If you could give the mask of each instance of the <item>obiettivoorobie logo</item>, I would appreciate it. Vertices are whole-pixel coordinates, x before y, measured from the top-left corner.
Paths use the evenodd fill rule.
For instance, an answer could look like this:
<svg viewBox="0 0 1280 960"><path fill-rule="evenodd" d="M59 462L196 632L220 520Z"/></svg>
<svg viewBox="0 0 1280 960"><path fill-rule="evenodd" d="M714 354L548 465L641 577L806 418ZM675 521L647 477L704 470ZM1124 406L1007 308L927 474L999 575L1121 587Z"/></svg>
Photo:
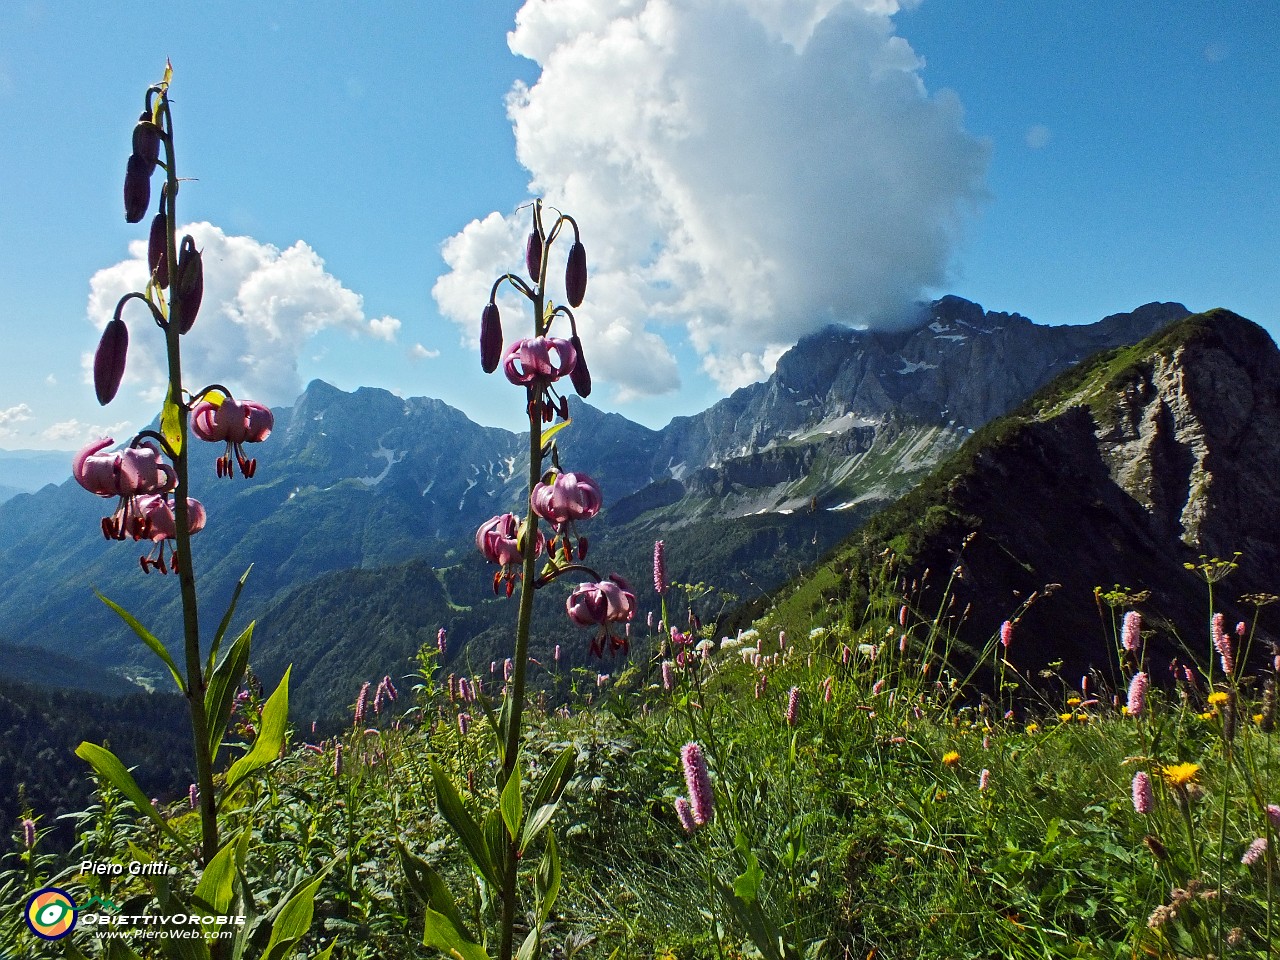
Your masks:
<svg viewBox="0 0 1280 960"><path fill-rule="evenodd" d="M48 887L37 891L29 898L25 914L26 923L36 936L49 941L59 940L70 934L75 927L78 914L76 904L69 894L58 888Z"/></svg>

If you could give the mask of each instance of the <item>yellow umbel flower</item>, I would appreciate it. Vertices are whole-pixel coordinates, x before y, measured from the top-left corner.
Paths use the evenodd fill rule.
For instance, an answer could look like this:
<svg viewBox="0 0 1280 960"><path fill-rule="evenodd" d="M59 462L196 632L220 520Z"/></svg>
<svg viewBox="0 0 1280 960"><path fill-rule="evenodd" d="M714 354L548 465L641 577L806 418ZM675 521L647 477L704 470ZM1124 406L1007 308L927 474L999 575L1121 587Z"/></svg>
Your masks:
<svg viewBox="0 0 1280 960"><path fill-rule="evenodd" d="M1216 706L1225 703L1229 700L1229 696L1227 693L1220 691L1215 691L1209 695L1207 699L1209 704Z"/></svg>
<svg viewBox="0 0 1280 960"><path fill-rule="evenodd" d="M954 766L960 761L960 753L956 751L948 751L942 758L942 764L949 766Z"/></svg>
<svg viewBox="0 0 1280 960"><path fill-rule="evenodd" d="M1171 765L1167 765L1162 768L1162 774L1167 784L1174 787L1183 787L1195 780L1201 767L1197 764L1188 762Z"/></svg>

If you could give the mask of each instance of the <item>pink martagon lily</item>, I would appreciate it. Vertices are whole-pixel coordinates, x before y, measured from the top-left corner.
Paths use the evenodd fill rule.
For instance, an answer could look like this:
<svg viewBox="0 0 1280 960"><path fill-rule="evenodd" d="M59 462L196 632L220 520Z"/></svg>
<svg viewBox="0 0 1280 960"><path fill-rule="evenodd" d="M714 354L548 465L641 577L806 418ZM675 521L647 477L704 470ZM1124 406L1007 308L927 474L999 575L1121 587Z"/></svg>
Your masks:
<svg viewBox="0 0 1280 960"><path fill-rule="evenodd" d="M585 473L564 472L556 474L550 483L538 482L531 495L531 505L535 512L559 528L575 520L589 519L598 513L602 505L601 491L595 481Z"/></svg>
<svg viewBox="0 0 1280 960"><path fill-rule="evenodd" d="M569 618L576 624L584 627L598 625L603 629L592 642L591 650L594 655L603 655L604 640L610 636L608 628L609 623L624 623L633 619L636 606L635 595L625 580L617 575L611 575L608 580L596 583L584 583L575 588L565 603ZM613 636L611 645L614 650L621 649L625 652L629 645L627 638Z"/></svg>
<svg viewBox="0 0 1280 960"><path fill-rule="evenodd" d="M192 408L191 427L196 436L208 442L226 442L226 453L216 461L218 476L233 476L232 455L246 478L252 477L256 470L256 459L245 458L242 444L248 442L260 442L269 436L274 425L274 418L269 408L255 401L237 401L227 397L217 406L203 399Z"/></svg>
<svg viewBox="0 0 1280 960"><path fill-rule="evenodd" d="M504 373L513 384L526 385L537 383L548 384L571 372L576 362L577 354L571 343L563 339L547 337L535 337L516 341L508 348L503 361ZM552 364L551 352L556 354L558 364Z"/></svg>
<svg viewBox="0 0 1280 960"><path fill-rule="evenodd" d="M151 444L143 444L117 452L102 453L115 442L112 438L104 438L89 444L78 452L73 459L73 476L83 488L102 497L131 497L141 494L163 493L172 490L176 485L177 478L172 466L161 460L159 450Z"/></svg>
<svg viewBox="0 0 1280 960"><path fill-rule="evenodd" d="M136 515L130 522L127 532L135 540L149 540L155 545L149 554L140 558L143 571L148 572L153 567L166 574L165 552L168 542L176 539L177 526L173 506L165 495L149 495L137 498ZM202 504L193 498L188 498L188 531L193 535L204 528L207 516ZM178 569L176 548L173 548L169 565L176 573Z"/></svg>
<svg viewBox="0 0 1280 960"><path fill-rule="evenodd" d="M517 566L523 562L523 556L519 541L520 523L512 513L492 517L478 528L475 539L477 547L488 561L499 564L501 568L494 576L494 592L498 592L499 585L505 578L507 596L513 592ZM546 536L538 529L533 553L536 557L546 549Z"/></svg>

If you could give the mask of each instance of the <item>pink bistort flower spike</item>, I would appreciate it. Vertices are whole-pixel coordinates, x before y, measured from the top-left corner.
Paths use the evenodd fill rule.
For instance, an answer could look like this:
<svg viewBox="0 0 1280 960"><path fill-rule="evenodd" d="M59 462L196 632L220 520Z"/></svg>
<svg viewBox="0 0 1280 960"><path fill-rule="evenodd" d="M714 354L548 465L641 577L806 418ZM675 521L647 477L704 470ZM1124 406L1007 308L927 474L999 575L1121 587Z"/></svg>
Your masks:
<svg viewBox="0 0 1280 960"><path fill-rule="evenodd" d="M1013 626L1011 622L1007 620L1002 623L1000 630L1000 641L1005 650L1008 650L1011 644L1013 636Z"/></svg>
<svg viewBox="0 0 1280 960"><path fill-rule="evenodd" d="M700 745L695 742L689 742L682 749L681 756L684 775L694 821L699 826L704 825L710 821L714 814L714 794L707 764Z"/></svg>
<svg viewBox="0 0 1280 960"><path fill-rule="evenodd" d="M798 722L799 699L800 693L798 686L794 686L789 690L785 716L785 721L788 727L794 728Z"/></svg>
<svg viewBox="0 0 1280 960"><path fill-rule="evenodd" d="M978 787L980 792L984 792L988 790L990 783L990 769L984 768L980 774Z"/></svg>
<svg viewBox="0 0 1280 960"><path fill-rule="evenodd" d="M1266 838L1256 838L1249 846L1241 859L1242 864L1248 866L1253 866L1261 860L1267 848L1268 843Z"/></svg>
<svg viewBox="0 0 1280 960"><path fill-rule="evenodd" d="M23 839L25 850L33 850L36 840L36 826L34 820L25 817L22 821Z"/></svg>
<svg viewBox="0 0 1280 960"><path fill-rule="evenodd" d="M1130 611L1125 614L1122 630L1122 646L1126 651L1135 653L1139 652L1142 622L1141 614L1136 611Z"/></svg>
<svg viewBox="0 0 1280 960"><path fill-rule="evenodd" d="M692 835L698 828L698 824L694 818L691 806L688 800L684 797L678 797L675 801L675 808L677 816L682 826L688 835Z"/></svg>
<svg viewBox="0 0 1280 960"><path fill-rule="evenodd" d="M1154 801L1152 786L1149 774L1141 771L1135 774L1132 784L1132 795L1133 805L1137 813L1145 815L1151 812Z"/></svg>
<svg viewBox="0 0 1280 960"><path fill-rule="evenodd" d="M654 543L653 571L655 591L659 594L664 594L667 587L667 579L664 541L660 540Z"/></svg>
<svg viewBox="0 0 1280 960"><path fill-rule="evenodd" d="M1127 705L1129 716L1141 716L1145 709L1145 696L1148 686L1148 678L1146 672L1139 672L1134 675L1129 686Z"/></svg>

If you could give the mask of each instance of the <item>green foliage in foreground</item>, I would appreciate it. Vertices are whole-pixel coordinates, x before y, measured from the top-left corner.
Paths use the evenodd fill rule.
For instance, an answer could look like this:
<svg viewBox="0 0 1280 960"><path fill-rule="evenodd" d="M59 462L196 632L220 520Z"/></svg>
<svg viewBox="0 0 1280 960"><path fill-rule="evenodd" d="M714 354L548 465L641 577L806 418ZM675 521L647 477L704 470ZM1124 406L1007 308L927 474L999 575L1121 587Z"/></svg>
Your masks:
<svg viewBox="0 0 1280 960"><path fill-rule="evenodd" d="M946 637L899 598L884 598L854 618L844 617L780 646L776 629L730 639L704 659L690 646L667 691L659 664L615 664L607 681L580 670L555 677L556 690L532 708L521 758L526 796L568 746L574 753L573 771L552 827L564 876L542 936L543 957L668 958L1023 957L1263 957L1280 930L1276 827L1266 808L1280 801L1280 746L1260 694L1262 678L1236 676L1149 694L1141 717L1126 716L1107 692L1063 681L1037 712L1005 716L1006 702L960 700L945 670ZM315 957L337 940L334 958L426 958L423 864L457 895L456 918L483 930L490 896L438 811L433 764L462 786L461 803L473 812L496 805L495 764L482 704L453 700L426 655L418 689L365 718L340 740L308 745L297 735L229 836L243 836L252 888L279 892L322 873L314 922L298 956ZM35 850L11 856L0 876L0 939L23 956L56 956L27 935L20 912L28 892L46 884L143 906L152 901L147 878L79 876L80 859L132 860L129 844L180 865L175 845L109 789L80 820L80 846L66 859ZM680 747L700 742L714 780L715 816L691 836L681 827L673 801L686 794ZM200 827L184 804L164 811L174 833L193 843ZM1152 811L1136 813L1131 784L1140 771L1155 784ZM180 895L190 895L198 878L185 866L172 880ZM78 932L73 940L88 957L102 955L94 937ZM1258 838L1269 844L1252 866L1240 861ZM538 856L520 876L532 886ZM785 708L795 687L794 726Z"/></svg>

